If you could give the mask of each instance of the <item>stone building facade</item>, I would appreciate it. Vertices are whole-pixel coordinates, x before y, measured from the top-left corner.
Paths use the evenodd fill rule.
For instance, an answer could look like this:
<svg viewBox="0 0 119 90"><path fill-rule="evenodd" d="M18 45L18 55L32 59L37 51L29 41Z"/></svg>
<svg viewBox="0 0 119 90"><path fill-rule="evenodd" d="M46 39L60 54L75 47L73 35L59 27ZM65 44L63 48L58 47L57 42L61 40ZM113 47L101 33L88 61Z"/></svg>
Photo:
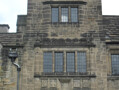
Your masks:
<svg viewBox="0 0 119 90"><path fill-rule="evenodd" d="M28 6L27 15L19 15L17 22L17 33L4 33L0 34L1 52L1 62L2 62L1 66L4 72L5 80L3 84L3 90L16 90L17 73L15 67L11 63L8 57L8 53L10 48L17 49L18 54L19 56L16 61L18 63L21 65L20 80L20 90L119 90L119 68L118 70L119 64L119 16L106 16L102 15L102 7L101 0L28 0Z"/></svg>

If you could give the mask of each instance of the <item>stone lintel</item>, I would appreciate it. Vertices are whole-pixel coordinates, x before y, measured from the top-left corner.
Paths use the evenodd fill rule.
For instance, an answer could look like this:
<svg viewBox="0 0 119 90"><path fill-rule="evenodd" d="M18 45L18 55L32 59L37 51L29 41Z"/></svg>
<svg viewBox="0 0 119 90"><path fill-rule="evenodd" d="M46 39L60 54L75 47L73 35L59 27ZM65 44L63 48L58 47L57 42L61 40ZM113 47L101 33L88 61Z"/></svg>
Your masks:
<svg viewBox="0 0 119 90"><path fill-rule="evenodd" d="M23 45L3 45L3 47L10 48L23 48L25 46Z"/></svg>

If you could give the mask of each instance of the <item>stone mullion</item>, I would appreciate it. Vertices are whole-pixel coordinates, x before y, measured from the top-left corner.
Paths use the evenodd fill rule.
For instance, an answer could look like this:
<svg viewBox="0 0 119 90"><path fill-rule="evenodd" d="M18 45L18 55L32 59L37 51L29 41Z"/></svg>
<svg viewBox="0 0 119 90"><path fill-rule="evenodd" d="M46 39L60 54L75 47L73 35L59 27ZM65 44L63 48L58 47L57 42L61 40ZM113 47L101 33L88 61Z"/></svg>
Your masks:
<svg viewBox="0 0 119 90"><path fill-rule="evenodd" d="M61 6L59 6L59 19L58 17L60 23L61 21Z"/></svg>
<svg viewBox="0 0 119 90"><path fill-rule="evenodd" d="M80 20L80 15L82 15L78 12L80 12L80 6L78 6L77 14L78 14L77 20L78 18L78 24Z"/></svg>
<svg viewBox="0 0 119 90"><path fill-rule="evenodd" d="M86 63L87 61L87 65L86 68L87 66L87 70L91 75L92 70L91 69L91 49L89 47L88 57Z"/></svg>
<svg viewBox="0 0 119 90"><path fill-rule="evenodd" d="M75 51L75 72L77 72L77 51Z"/></svg>
<svg viewBox="0 0 119 90"><path fill-rule="evenodd" d="M66 52L64 50L64 72L66 72Z"/></svg>
<svg viewBox="0 0 119 90"><path fill-rule="evenodd" d="M71 7L69 5L68 10L68 22L71 22Z"/></svg>
<svg viewBox="0 0 119 90"><path fill-rule="evenodd" d="M53 62L53 66L52 67L54 68L52 69L54 73L55 71L55 54L53 50L52 54L53 54L52 58L53 60L52 64Z"/></svg>
<svg viewBox="0 0 119 90"><path fill-rule="evenodd" d="M107 74L108 72L111 76L112 72L112 65L111 58L111 54L109 53L107 58L108 62L107 60L108 64L108 71Z"/></svg>

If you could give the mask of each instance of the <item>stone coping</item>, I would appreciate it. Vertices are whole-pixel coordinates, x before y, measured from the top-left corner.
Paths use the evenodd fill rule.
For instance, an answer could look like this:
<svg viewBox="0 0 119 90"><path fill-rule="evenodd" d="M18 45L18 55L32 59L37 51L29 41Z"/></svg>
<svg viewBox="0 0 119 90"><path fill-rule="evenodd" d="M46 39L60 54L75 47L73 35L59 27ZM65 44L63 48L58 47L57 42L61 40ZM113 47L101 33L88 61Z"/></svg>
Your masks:
<svg viewBox="0 0 119 90"><path fill-rule="evenodd" d="M0 27L7 27L9 29L10 28L8 24L0 24Z"/></svg>

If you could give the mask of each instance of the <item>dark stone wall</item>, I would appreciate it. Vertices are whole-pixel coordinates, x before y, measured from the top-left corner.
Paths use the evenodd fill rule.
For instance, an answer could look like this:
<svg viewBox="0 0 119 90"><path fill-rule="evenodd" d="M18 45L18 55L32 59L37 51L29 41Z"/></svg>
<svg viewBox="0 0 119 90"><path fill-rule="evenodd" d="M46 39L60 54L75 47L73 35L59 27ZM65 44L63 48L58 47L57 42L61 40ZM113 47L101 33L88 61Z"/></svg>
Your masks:
<svg viewBox="0 0 119 90"><path fill-rule="evenodd" d="M119 41L119 16L103 16L103 31L106 33L107 39L114 41Z"/></svg>

